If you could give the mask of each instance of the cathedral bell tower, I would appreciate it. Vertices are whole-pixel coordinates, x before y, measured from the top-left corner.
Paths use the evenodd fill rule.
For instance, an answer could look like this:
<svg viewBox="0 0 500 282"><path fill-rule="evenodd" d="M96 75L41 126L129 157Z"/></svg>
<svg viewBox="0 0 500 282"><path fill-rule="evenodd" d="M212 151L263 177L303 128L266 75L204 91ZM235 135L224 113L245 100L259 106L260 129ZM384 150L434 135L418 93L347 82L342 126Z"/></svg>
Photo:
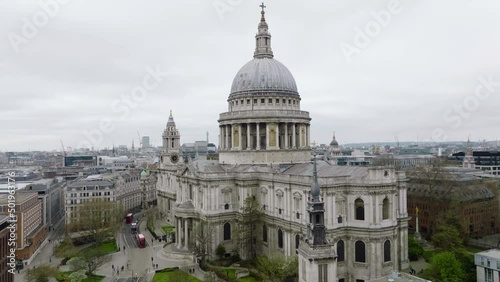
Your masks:
<svg viewBox="0 0 500 282"><path fill-rule="evenodd" d="M170 115L165 129L162 136L163 144L162 161L162 165L168 166L169 165L175 165L179 162L180 158L180 134L176 127L175 122L173 118L172 111L170 111Z"/></svg>
<svg viewBox="0 0 500 282"><path fill-rule="evenodd" d="M310 197L308 204L309 222L307 226L307 235L305 240L301 241L298 251L299 263L299 281L302 282L319 282L336 281L336 255L332 244L329 243L326 237L326 228L324 222L324 214L325 212L324 203L320 196L320 187L318 182L316 158L316 154L314 154L313 165L313 179L311 187Z"/></svg>

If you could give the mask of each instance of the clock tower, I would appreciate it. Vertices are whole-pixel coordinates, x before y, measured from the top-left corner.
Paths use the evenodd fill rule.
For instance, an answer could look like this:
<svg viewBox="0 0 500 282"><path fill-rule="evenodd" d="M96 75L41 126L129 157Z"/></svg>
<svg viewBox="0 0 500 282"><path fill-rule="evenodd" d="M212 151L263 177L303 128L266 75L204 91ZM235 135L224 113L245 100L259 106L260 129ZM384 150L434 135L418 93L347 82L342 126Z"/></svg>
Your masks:
<svg viewBox="0 0 500 282"><path fill-rule="evenodd" d="M179 163L180 159L180 134L176 127L175 122L173 118L172 111L170 111L170 115L165 129L162 136L163 141L162 164L165 168L172 165L175 166Z"/></svg>

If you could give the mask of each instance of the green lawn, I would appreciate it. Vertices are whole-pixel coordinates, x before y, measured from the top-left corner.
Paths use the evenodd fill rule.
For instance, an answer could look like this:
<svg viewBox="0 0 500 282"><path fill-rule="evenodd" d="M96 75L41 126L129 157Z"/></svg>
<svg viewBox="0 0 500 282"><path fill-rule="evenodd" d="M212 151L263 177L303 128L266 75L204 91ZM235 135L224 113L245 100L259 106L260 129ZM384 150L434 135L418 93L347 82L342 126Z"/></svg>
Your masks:
<svg viewBox="0 0 500 282"><path fill-rule="evenodd" d="M222 269L222 271L224 271L228 277L232 279L236 279L237 275L236 273L236 269L230 268L226 269Z"/></svg>
<svg viewBox="0 0 500 282"><path fill-rule="evenodd" d="M261 281L256 278L252 276L248 276L246 277L240 278L235 281L240 282L256 282Z"/></svg>
<svg viewBox="0 0 500 282"><path fill-rule="evenodd" d="M173 231L174 231L174 228L176 227L172 226L162 226L161 229L165 232L163 233L168 234Z"/></svg>
<svg viewBox="0 0 500 282"><path fill-rule="evenodd" d="M67 271L63 272L59 272L56 278L57 281L64 282L70 282L69 275L74 272L72 271ZM104 276L94 275L81 280L83 281L81 282L98 282L102 281L105 277Z"/></svg>
<svg viewBox="0 0 500 282"><path fill-rule="evenodd" d="M179 281L194 282L201 282L201 280L178 269L174 270L161 272L158 272L154 275L153 280L153 282L168 282L170 281L175 282Z"/></svg>
<svg viewBox="0 0 500 282"><path fill-rule="evenodd" d="M477 247L466 246L465 248L468 252L475 253L481 252L485 250L484 249L476 248Z"/></svg>
<svg viewBox="0 0 500 282"><path fill-rule="evenodd" d="M116 241L113 240L113 241L106 242L98 246L94 245L91 246L86 249L93 249L98 248L102 251L107 254L112 253L118 251L118 246L116 245Z"/></svg>

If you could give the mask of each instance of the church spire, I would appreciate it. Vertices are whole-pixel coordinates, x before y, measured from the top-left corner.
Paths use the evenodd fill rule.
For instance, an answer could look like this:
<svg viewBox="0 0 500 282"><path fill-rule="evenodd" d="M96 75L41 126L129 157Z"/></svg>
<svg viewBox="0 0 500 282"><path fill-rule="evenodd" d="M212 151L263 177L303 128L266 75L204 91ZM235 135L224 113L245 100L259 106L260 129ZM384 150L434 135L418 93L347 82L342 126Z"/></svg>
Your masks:
<svg viewBox="0 0 500 282"><path fill-rule="evenodd" d="M261 20L258 26L258 32L256 36L256 49L254 54L254 58L274 58L273 52L271 46L271 36L268 30L268 25L265 18L265 9L266 7L263 2L260 6L262 8L261 15Z"/></svg>
<svg viewBox="0 0 500 282"><path fill-rule="evenodd" d="M170 110L170 113L169 118L167 123L167 127L174 126L175 128L175 122L173 118L172 110Z"/></svg>

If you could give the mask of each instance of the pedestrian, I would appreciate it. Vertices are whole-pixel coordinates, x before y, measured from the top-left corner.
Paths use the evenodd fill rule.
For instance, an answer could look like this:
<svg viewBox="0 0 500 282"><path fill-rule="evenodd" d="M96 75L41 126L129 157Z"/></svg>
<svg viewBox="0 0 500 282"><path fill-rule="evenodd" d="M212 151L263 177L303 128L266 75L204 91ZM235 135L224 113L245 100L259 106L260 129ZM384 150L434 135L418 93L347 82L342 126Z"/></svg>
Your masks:
<svg viewBox="0 0 500 282"><path fill-rule="evenodd" d="M152 256L151 259L152 262L154 260Z"/></svg>
<svg viewBox="0 0 500 282"><path fill-rule="evenodd" d="M158 269L158 264L156 264L156 269Z"/></svg>
<svg viewBox="0 0 500 282"><path fill-rule="evenodd" d="M119 269L117 269L117 275L119 275Z"/></svg>
<svg viewBox="0 0 500 282"><path fill-rule="evenodd" d="M124 270L124 266L121 267L122 273Z"/></svg>
<svg viewBox="0 0 500 282"><path fill-rule="evenodd" d="M112 265L112 269L114 270L114 265Z"/></svg>

